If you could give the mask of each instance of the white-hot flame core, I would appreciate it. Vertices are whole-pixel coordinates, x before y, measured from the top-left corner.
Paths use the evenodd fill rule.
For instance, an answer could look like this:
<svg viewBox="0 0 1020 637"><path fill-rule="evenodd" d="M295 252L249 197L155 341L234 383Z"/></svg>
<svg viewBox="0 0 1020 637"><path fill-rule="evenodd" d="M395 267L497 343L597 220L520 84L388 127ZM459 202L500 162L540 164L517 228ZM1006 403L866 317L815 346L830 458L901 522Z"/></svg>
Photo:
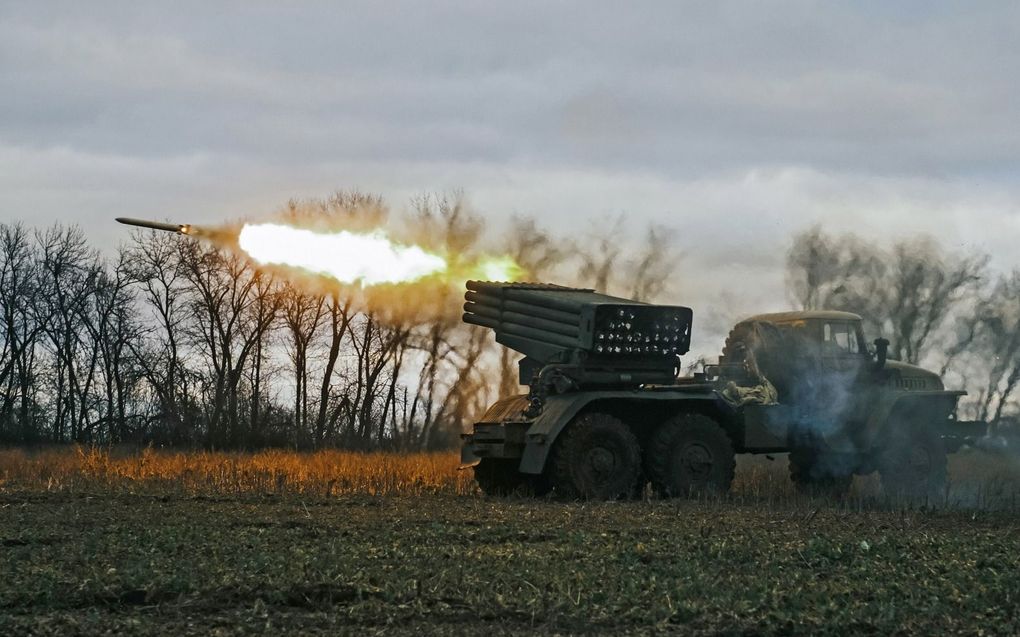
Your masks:
<svg viewBox="0 0 1020 637"><path fill-rule="evenodd" d="M343 231L324 233L277 224L266 223L262 224L245 224L238 238L240 248L256 261L265 265L276 265L300 268L318 274L326 275L345 283L366 285L410 282L447 270L447 262L443 257L428 252L417 246L400 245L389 240L382 231L360 234Z"/></svg>

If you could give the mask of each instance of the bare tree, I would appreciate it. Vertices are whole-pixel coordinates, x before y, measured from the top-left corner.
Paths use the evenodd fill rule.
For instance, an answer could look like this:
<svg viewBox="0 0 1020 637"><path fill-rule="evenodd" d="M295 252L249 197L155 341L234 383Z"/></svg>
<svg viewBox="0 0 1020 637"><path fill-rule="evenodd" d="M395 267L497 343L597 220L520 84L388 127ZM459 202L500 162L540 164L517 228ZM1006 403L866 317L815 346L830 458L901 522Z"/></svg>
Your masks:
<svg viewBox="0 0 1020 637"><path fill-rule="evenodd" d="M621 255L624 217L620 215L612 224L603 226L584 242L584 246L575 248L580 261L580 266L578 274L580 280L599 292L607 293L613 281L613 275Z"/></svg>
<svg viewBox="0 0 1020 637"><path fill-rule="evenodd" d="M677 265L680 255L673 243L676 234L664 226L652 224L647 228L644 242L636 256L625 268L626 281L630 291L629 297L641 301L652 301L665 292Z"/></svg>
<svg viewBox="0 0 1020 637"><path fill-rule="evenodd" d="M787 259L787 283L791 296L805 309L832 309L861 313L876 331L887 333L891 341L890 356L913 363L919 362L942 329L951 323L950 317L967 307L986 279L987 256L961 256L945 253L931 238L897 242L888 252L877 248L852 235L833 238L814 228L795 237Z"/></svg>
<svg viewBox="0 0 1020 637"><path fill-rule="evenodd" d="M357 411L350 414L351 418L347 424L347 434L349 442L357 446L368 446L376 432L376 421L378 402L381 397L380 392L384 384L380 382L384 374L394 359L394 355L401 340L406 337L402 329L390 329L369 312L360 316L358 328L352 332L351 345L356 358L356 372L355 393L350 402L357 407Z"/></svg>
<svg viewBox="0 0 1020 637"><path fill-rule="evenodd" d="M945 322L948 316L964 302L973 298L985 281L988 256L957 257L943 254L942 249L929 238L897 243L892 251L892 268L891 294L887 296L889 322L892 326L890 351L894 357L913 363L920 361L932 336Z"/></svg>
<svg viewBox="0 0 1020 637"><path fill-rule="evenodd" d="M334 389L334 377L341 352L341 347L350 330L352 317L351 299L341 299L338 293L334 292L325 301L328 322L329 338L324 367L319 385L319 393L318 412L316 416L314 437L316 444L322 444L336 432L337 424L344 412L353 413L352 405L346 395L337 395Z"/></svg>
<svg viewBox="0 0 1020 637"><path fill-rule="evenodd" d="M787 255L787 289L792 301L802 309L817 309L827 305L832 288L843 284L843 280L849 275L846 267L841 262L846 260L841 242L835 241L823 232L818 225L796 236Z"/></svg>
<svg viewBox="0 0 1020 637"><path fill-rule="evenodd" d="M308 358L312 340L316 336L326 312L325 299L320 295L306 293L289 284L283 291L283 316L290 338L289 352L294 372L295 395L294 400L294 422L295 432L304 433L308 431L309 418L308 414L309 400L308 384L309 362Z"/></svg>
<svg viewBox="0 0 1020 637"><path fill-rule="evenodd" d="M103 405L99 419L108 427L102 438L114 442L125 440L128 436L127 425L128 418L127 405L138 375L129 348L129 343L136 340L139 336L135 314L134 299L129 289L130 279L128 272L129 253L121 249L111 269L100 269L95 279L95 291L91 298L90 317L83 318L82 324L94 344L94 351L98 352L101 373Z"/></svg>
<svg viewBox="0 0 1020 637"><path fill-rule="evenodd" d="M0 438L25 441L37 440L41 434L35 418L36 367L38 340L44 324L36 312L38 278L37 257L29 231L21 224L8 225L4 224L0 226L0 337L3 341L0 357L0 387L4 388L0 400Z"/></svg>
<svg viewBox="0 0 1020 637"><path fill-rule="evenodd" d="M245 369L256 349L277 317L280 306L280 296L270 275L253 269L241 258L204 247L196 243L188 243L182 251L183 275L190 285L189 314L193 318L188 327L191 336L201 347L208 376L210 393L206 409L207 443L214 446L236 446L242 441L241 420L238 410L240 385Z"/></svg>
<svg viewBox="0 0 1020 637"><path fill-rule="evenodd" d="M365 389L360 382L371 365L362 358L366 352L374 352L375 326L358 325L367 330L368 350L358 348L353 330L356 313L353 308L356 291L345 289L335 283L312 276L301 276L302 299L293 298L285 308L285 322L291 335L293 364L296 383L295 410L295 424L302 434L308 434L318 446L338 434L342 422L346 440L352 441L355 424L364 412L361 404ZM340 191L324 200L290 201L282 216L290 223L314 229L370 230L383 226L389 215L389 210L380 197L353 191ZM321 326L329 332L324 336L321 374L317 382L318 388L314 424L310 424L308 392L310 359L313 340ZM345 378L350 370L344 367L342 357L343 353L353 353L356 360L354 381Z"/></svg>
<svg viewBox="0 0 1020 637"><path fill-rule="evenodd" d="M194 443L197 426L196 411L192 409L191 390L194 375L187 370L184 327L189 316L186 305L191 289L185 276L181 258L183 246L178 238L164 233L135 233L133 243L127 253L128 273L136 288L140 288L140 302L144 304L145 317L140 325L138 338L128 340L128 346L158 404L155 417L160 426L159 438L174 444Z"/></svg>
<svg viewBox="0 0 1020 637"><path fill-rule="evenodd" d="M885 308L889 289L889 259L885 253L851 234L834 237L825 234L817 226L794 237L793 243L787 257L787 288L794 303L803 309L829 309L851 311L862 314L874 329L884 329L882 322L887 312Z"/></svg>
<svg viewBox="0 0 1020 637"><path fill-rule="evenodd" d="M416 311L412 318L416 326L409 336L421 359L416 391L409 407L404 429L405 440L413 440L414 446L427 447L441 444L460 433L471 418L478 416L490 394L488 384L472 382L483 373L483 355L491 351L491 339L485 331L466 328L460 321L462 290L441 284L419 287L414 300ZM447 198L423 199L418 201L414 223L429 245L447 253L462 255L468 259L480 250L483 226L478 217L470 212L462 198L455 195Z"/></svg>
<svg viewBox="0 0 1020 637"><path fill-rule="evenodd" d="M978 312L976 344L976 355L986 364L986 379L980 391L978 418L998 423L1013 399L1020 380L1020 270L1015 270L1008 275L999 278L986 301L982 303Z"/></svg>
<svg viewBox="0 0 1020 637"><path fill-rule="evenodd" d="M48 348L53 360L53 385L50 393L54 411L53 439L57 441L69 440L86 441L93 433L88 419L92 387L95 380L98 352L93 341L83 338L90 326L87 306L95 289L96 278L99 273L96 254L88 247L83 233L76 227L63 227L58 225L36 235L40 248L40 285L37 300L40 306L39 315L45 317L44 331Z"/></svg>

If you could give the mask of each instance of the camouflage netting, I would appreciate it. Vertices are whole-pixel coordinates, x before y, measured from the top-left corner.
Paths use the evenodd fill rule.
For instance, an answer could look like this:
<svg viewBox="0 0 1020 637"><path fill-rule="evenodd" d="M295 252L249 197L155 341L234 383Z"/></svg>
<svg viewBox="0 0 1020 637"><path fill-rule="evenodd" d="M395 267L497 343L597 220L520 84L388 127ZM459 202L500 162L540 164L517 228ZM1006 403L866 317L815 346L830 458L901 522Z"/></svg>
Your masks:
<svg viewBox="0 0 1020 637"><path fill-rule="evenodd" d="M762 370L758 360L758 353L766 351L771 341L782 338L773 325L761 322L748 323L742 332L740 340L729 345L734 351L728 352L727 357L733 362L742 361L747 375L739 384L735 381L730 381L721 393L722 397L735 406L742 406L750 404L769 405L778 403L778 391Z"/></svg>
<svg viewBox="0 0 1020 637"><path fill-rule="evenodd" d="M760 405L772 405L778 403L777 393L774 386L762 376L762 383L754 386L741 386L732 381L728 383L721 393L722 397L730 403L736 406L742 406L751 404Z"/></svg>

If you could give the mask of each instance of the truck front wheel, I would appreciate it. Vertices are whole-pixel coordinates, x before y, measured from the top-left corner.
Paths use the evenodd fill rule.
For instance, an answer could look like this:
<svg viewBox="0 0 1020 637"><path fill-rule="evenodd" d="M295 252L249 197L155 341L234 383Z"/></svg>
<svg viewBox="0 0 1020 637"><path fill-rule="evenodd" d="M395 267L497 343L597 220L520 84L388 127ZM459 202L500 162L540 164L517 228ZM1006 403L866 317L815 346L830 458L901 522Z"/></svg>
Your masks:
<svg viewBox="0 0 1020 637"><path fill-rule="evenodd" d="M883 489L887 495L895 497L934 499L941 496L947 479L947 457L944 444L938 431L933 427L926 427L922 423L895 429L887 437L884 448L879 451L878 466Z"/></svg>
<svg viewBox="0 0 1020 637"><path fill-rule="evenodd" d="M641 471L641 450L637 439L628 426L620 420L607 414L589 413L579 417L572 422L557 443L552 469L553 487L559 496L568 499L611 500L630 496L633 492Z"/></svg>
<svg viewBox="0 0 1020 637"><path fill-rule="evenodd" d="M735 457L732 443L728 435L719 424L705 415L688 413L677 416L660 425L649 442L646 465L655 492L668 497L709 494L722 494L728 491L733 480L735 468Z"/></svg>

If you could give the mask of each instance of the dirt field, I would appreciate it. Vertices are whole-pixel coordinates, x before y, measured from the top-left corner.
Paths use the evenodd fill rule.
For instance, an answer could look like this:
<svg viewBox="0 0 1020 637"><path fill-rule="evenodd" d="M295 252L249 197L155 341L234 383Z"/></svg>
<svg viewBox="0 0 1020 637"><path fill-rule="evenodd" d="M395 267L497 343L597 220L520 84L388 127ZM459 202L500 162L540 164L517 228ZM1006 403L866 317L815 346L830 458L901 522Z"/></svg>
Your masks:
<svg viewBox="0 0 1020 637"><path fill-rule="evenodd" d="M198 479L198 464L192 467L190 488L166 476L100 480L93 466L90 483L81 472L82 458L67 458L62 477L26 474L39 456L5 451L0 458L7 466L0 492L0 634L276 634L285 629L304 634L521 633L644 633L649 632L769 634L1018 633L1020 588L1020 517L1003 482L993 484L988 462L965 457L954 460L954 475L973 464L986 470L982 489L972 485L958 502L908 510L868 494L876 485L860 480L850 501L835 503L797 498L785 490L783 461L742 462L734 495L720 502L654 501L595 504L483 498L451 470L450 482L400 481L413 495L361 482L358 488L322 490L296 488L299 478L269 479L247 489ZM136 467L138 456L106 459ZM169 461L157 453L148 466ZM252 457L236 456L240 466Z"/></svg>

